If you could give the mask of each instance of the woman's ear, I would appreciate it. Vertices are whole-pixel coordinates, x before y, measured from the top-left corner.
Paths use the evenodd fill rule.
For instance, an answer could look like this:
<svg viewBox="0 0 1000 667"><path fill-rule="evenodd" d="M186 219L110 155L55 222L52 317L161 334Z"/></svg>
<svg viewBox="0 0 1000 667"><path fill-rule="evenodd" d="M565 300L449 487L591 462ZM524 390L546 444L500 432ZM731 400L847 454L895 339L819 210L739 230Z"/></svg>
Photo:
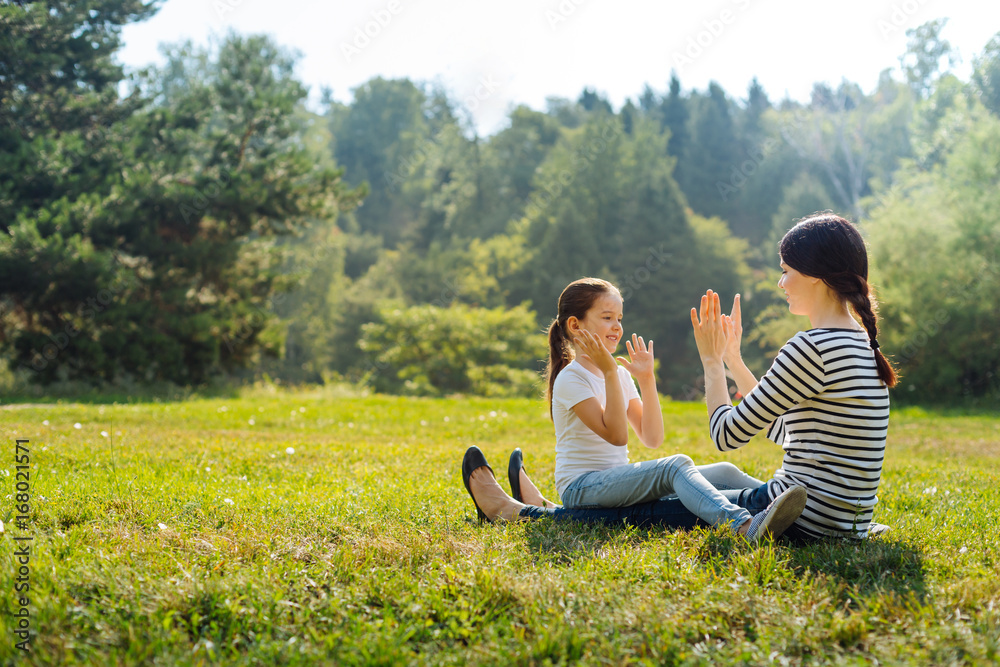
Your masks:
<svg viewBox="0 0 1000 667"><path fill-rule="evenodd" d="M574 316L570 316L566 322L566 328L571 337L575 334L580 330L580 323L578 318Z"/></svg>

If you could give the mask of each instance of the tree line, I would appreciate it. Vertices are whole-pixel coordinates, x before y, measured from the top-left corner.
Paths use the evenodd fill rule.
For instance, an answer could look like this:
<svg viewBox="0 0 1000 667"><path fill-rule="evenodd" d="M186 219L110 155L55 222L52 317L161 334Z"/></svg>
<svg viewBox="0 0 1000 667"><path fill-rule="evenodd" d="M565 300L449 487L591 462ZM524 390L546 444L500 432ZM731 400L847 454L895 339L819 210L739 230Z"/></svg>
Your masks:
<svg viewBox="0 0 1000 667"><path fill-rule="evenodd" d="M777 240L799 217L828 208L855 220L870 244L882 308L882 345L903 371L900 390L920 400L995 395L1000 387L1000 313L993 298L1000 286L1000 222L994 202L1000 177L1000 34L977 56L968 82L948 71L953 50L940 36L943 18L912 29L899 72L886 70L871 93L852 83L815 84L809 101L772 100L755 80L740 99L712 84L705 91L685 90L675 75L659 90L649 85L619 108L589 88L575 100L550 97L544 110L514 107L497 133L482 137L447 91L415 81L375 78L356 88L348 104L325 92L319 110L305 106L307 90L294 76L295 57L268 37L231 35L210 44L166 46L164 66L128 74L114 61L121 26L156 11L140 0L0 3L0 99L0 348L13 374L30 381L161 382L196 385L217 377L269 376L291 382L357 382L387 393L521 395L537 392L547 326L562 286L585 274L614 280L625 296L625 328L657 341L660 391L682 399L700 395L700 373L686 312L706 288L744 295L748 356L761 372L777 347L800 325L777 297Z"/></svg>

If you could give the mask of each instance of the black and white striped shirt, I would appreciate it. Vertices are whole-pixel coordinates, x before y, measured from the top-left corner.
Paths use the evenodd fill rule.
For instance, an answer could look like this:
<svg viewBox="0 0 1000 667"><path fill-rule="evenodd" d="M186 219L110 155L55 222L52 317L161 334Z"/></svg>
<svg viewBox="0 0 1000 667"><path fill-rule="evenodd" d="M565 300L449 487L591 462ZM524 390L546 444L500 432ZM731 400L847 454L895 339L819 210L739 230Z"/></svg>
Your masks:
<svg viewBox="0 0 1000 667"><path fill-rule="evenodd" d="M806 507L795 525L815 537L828 536L864 537L871 519L881 475L888 427L889 401L887 386L880 380L867 333L850 329L814 329L797 334L783 346L770 369L738 406L720 406L710 418L711 437L722 452L743 446L757 433L767 427L767 437L784 448L784 461L767 486L771 500L791 485L805 486L809 495Z"/></svg>

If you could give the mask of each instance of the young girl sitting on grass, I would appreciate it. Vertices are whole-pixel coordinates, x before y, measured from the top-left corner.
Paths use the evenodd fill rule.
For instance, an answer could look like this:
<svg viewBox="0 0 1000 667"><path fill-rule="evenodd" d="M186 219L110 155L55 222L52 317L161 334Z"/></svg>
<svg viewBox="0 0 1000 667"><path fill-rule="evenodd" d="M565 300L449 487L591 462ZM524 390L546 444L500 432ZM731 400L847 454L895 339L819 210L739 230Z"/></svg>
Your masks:
<svg viewBox="0 0 1000 667"><path fill-rule="evenodd" d="M756 516L727 500L684 454L629 465L627 445L629 423L645 447L658 448L663 440L663 425L653 370L653 345L634 335L625 343L630 359L612 357L622 335L622 299L617 289L607 281L585 277L568 285L559 298L558 315L549 330L548 398L556 435L556 484L565 507L547 511L557 516L585 520L608 515L603 510L651 503L674 493L688 511L710 525L726 525L753 542L766 534L778 536L797 518L806 501L804 488L790 486ZM482 520L538 516L538 512L510 499L492 479L492 472L478 448L471 447L463 462L463 478ZM722 472L733 467L715 467ZM639 394L631 377L640 385Z"/></svg>

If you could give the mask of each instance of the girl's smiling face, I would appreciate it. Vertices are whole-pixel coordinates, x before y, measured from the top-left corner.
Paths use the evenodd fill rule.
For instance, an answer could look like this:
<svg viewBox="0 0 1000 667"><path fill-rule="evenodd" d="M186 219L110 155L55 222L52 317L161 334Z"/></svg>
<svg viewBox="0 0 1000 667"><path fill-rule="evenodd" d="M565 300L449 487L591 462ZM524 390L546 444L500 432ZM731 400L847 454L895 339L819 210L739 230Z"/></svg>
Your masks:
<svg viewBox="0 0 1000 667"><path fill-rule="evenodd" d="M610 353L614 353L622 336L623 301L617 293L606 293L595 300L583 319L579 321L579 328L584 329L598 336L603 342L606 348Z"/></svg>

